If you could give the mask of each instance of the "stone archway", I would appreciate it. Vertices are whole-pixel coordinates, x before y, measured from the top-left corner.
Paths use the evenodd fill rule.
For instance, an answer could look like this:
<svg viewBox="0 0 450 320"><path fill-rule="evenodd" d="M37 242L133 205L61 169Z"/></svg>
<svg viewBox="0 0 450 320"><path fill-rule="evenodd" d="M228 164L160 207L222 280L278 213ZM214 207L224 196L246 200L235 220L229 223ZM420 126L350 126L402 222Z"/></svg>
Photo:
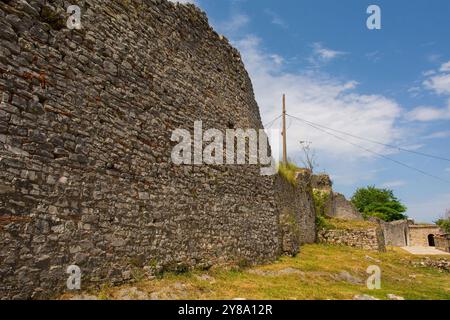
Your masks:
<svg viewBox="0 0 450 320"><path fill-rule="evenodd" d="M435 236L433 234L429 234L431 235L428 235L428 243L430 247L435 247Z"/></svg>

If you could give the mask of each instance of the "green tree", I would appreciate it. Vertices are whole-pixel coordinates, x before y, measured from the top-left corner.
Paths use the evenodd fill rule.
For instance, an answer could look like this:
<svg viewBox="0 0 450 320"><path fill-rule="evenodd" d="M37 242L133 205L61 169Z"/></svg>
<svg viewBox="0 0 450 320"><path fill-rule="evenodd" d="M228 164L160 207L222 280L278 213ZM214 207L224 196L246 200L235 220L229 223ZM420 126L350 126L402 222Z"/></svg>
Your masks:
<svg viewBox="0 0 450 320"><path fill-rule="evenodd" d="M352 198L352 202L355 206L363 215L366 218L373 216L388 222L405 219L408 217L404 214L407 209L395 196L392 190L386 189L379 189L374 186L370 186L366 188L361 188L356 191Z"/></svg>
<svg viewBox="0 0 450 320"><path fill-rule="evenodd" d="M443 229L444 231L445 232L450 234L450 210L449 208L446 212L445 216L437 221L435 223Z"/></svg>

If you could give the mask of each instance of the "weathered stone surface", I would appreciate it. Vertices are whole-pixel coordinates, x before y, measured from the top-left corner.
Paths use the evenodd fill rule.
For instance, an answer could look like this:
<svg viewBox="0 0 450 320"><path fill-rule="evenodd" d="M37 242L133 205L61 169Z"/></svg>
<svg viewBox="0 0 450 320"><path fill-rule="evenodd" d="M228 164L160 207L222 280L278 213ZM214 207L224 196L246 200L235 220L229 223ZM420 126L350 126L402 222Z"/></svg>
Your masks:
<svg viewBox="0 0 450 320"><path fill-rule="evenodd" d="M171 162L172 130L179 128L193 130L194 121L202 119L204 130L213 128L225 131L232 123L235 128L262 128L259 110L254 98L252 86L238 52L212 30L205 15L192 5L177 5L165 0L146 1L88 0L80 2L82 30L68 30L64 25L67 1L24 1L0 1L0 97L4 98L0 108L0 298L45 298L66 290L67 266L77 263L82 272L82 286L105 281L116 283L127 281L135 265L181 270L195 266L208 268L214 264L248 262L252 264L273 261L279 253L278 207L275 198L274 177L261 177L259 166L176 166Z"/></svg>
<svg viewBox="0 0 450 320"><path fill-rule="evenodd" d="M441 229L437 225L425 224L419 224L409 223L409 246L420 246L422 247L435 246L434 239L436 236L442 233Z"/></svg>
<svg viewBox="0 0 450 320"><path fill-rule="evenodd" d="M435 244L437 249L443 251L450 253L450 234L444 234L440 235L437 235L435 238Z"/></svg>
<svg viewBox="0 0 450 320"><path fill-rule="evenodd" d="M326 197L326 203L324 203L324 210L323 214L329 217L347 220L363 220L363 216L355 207L351 202L346 199L344 195L334 192L332 188L332 182L330 178L327 174L321 174L317 175L312 175L312 187L315 192L320 192L325 199Z"/></svg>
<svg viewBox="0 0 450 320"><path fill-rule="evenodd" d="M363 220L363 216L362 215L355 207L352 202L348 201L345 197L345 196L339 193L334 193L333 196L333 207L334 205L333 215L329 215L332 217L348 220Z"/></svg>
<svg viewBox="0 0 450 320"><path fill-rule="evenodd" d="M381 228L370 228L366 229L342 230L331 229L333 230L320 230L318 234L318 238L320 243L326 243L336 245L344 245L348 246L362 249L367 250L379 251L383 252L386 250L385 245L383 234Z"/></svg>
<svg viewBox="0 0 450 320"><path fill-rule="evenodd" d="M306 244L315 243L317 238L316 221L316 216L313 199L311 184L311 173L307 170L302 169L297 173L295 185L278 175L275 186L277 203L280 211L280 239L281 249L284 254L295 255L299 252L301 245Z"/></svg>
<svg viewBox="0 0 450 320"><path fill-rule="evenodd" d="M438 269L442 271L449 272L450 272L450 260L446 259L432 259L428 257L419 261L415 261L409 262L413 265L417 267L429 267Z"/></svg>

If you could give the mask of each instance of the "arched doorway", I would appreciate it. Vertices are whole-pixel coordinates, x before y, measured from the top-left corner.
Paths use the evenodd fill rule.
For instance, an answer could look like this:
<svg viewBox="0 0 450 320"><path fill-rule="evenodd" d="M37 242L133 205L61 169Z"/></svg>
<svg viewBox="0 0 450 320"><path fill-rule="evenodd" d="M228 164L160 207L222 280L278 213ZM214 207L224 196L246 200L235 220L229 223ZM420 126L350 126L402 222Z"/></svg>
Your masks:
<svg viewBox="0 0 450 320"><path fill-rule="evenodd" d="M428 242L430 247L435 247L435 236L432 234L431 233L428 237Z"/></svg>

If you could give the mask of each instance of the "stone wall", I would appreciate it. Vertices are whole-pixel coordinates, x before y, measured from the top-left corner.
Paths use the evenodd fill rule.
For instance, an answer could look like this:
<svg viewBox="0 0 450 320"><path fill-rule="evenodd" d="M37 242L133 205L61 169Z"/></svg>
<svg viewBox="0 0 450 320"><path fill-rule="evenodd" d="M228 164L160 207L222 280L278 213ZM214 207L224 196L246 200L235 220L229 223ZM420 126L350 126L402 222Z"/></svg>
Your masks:
<svg viewBox="0 0 450 320"><path fill-rule="evenodd" d="M337 245L343 245L357 248L367 250L379 251L384 252L385 250L384 240L382 230L379 228L371 228L367 229L350 229L346 230L342 229L323 230L319 231L318 236L319 243L323 243Z"/></svg>
<svg viewBox="0 0 450 320"><path fill-rule="evenodd" d="M435 237L437 235L441 233L441 231L439 227L435 225L421 224L410 224L409 227L410 242L409 245L412 246L416 246L429 247L429 236Z"/></svg>
<svg viewBox="0 0 450 320"><path fill-rule="evenodd" d="M11 0L0 2L0 95L3 99L0 113L0 298L44 298L65 289L68 265L76 264L81 268L83 286L106 281L114 283L129 280L134 269L149 265L169 269L183 269L194 266L208 267L214 264L240 262L260 263L274 260L279 254L278 214L274 192L274 177L260 177L260 166L177 166L171 163L171 132L177 128L193 130L194 120L203 120L203 129L261 128L262 124L250 81L238 52L209 27L206 16L192 5L176 5L164 0L93 0L77 1L82 11L82 30L68 30L65 26L67 1Z"/></svg>
<svg viewBox="0 0 450 320"><path fill-rule="evenodd" d="M355 207L352 202L348 201L345 196L339 193L333 193L332 197L333 201L333 209L329 212L330 217L333 217L348 220L363 220L363 216Z"/></svg>
<svg viewBox="0 0 450 320"><path fill-rule="evenodd" d="M280 176L277 177L275 189L277 197L277 202L280 212L280 241L282 248L282 253L290 255L296 255L299 251L301 245L315 243L316 241L316 215L314 207L311 184L311 173L307 170L300 170L296 176L296 183L293 184Z"/></svg>
<svg viewBox="0 0 450 320"><path fill-rule="evenodd" d="M315 189L324 191L328 192L332 192L332 186L333 184L331 180L329 175L325 174L316 174L312 176L311 183L312 188Z"/></svg>
<svg viewBox="0 0 450 320"><path fill-rule="evenodd" d="M409 245L409 224L408 220L404 220L396 221L388 223L380 220L379 222L383 230L386 245L389 246L404 247Z"/></svg>
<svg viewBox="0 0 450 320"><path fill-rule="evenodd" d="M435 238L435 240L436 248L443 251L448 252L450 253L450 234L446 234L444 235L437 235Z"/></svg>
<svg viewBox="0 0 450 320"><path fill-rule="evenodd" d="M324 210L323 214L329 217L347 220L363 220L363 216L355 207L352 202L348 201L345 196L339 193L333 192L332 186L332 182L330 178L327 174L320 174L312 176L312 187L315 192L320 192L320 197L326 200L324 204Z"/></svg>

